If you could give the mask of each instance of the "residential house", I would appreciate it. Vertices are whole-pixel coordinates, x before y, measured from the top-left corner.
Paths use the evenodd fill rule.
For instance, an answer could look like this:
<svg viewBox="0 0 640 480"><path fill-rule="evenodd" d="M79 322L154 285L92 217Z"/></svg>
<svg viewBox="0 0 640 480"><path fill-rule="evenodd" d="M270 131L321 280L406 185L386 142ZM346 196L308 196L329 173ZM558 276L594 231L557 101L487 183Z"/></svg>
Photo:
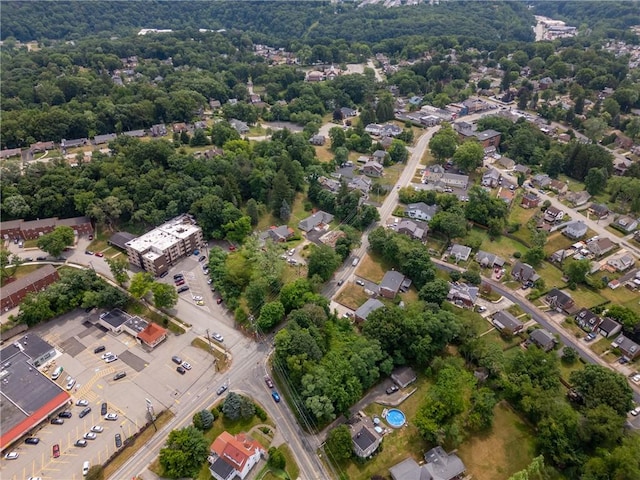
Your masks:
<svg viewBox="0 0 640 480"><path fill-rule="evenodd" d="M423 202L418 202L416 203L412 203L407 205L405 209L405 213L409 218L416 219L428 222L434 217L438 210L438 205L428 205Z"/></svg>
<svg viewBox="0 0 640 480"><path fill-rule="evenodd" d="M481 182L482 186L494 188L498 186L501 176L500 172L492 168L483 174Z"/></svg>
<svg viewBox="0 0 640 480"><path fill-rule="evenodd" d="M563 311L568 314L574 313L577 309L574 301L570 295L556 288L554 288L547 293L545 300L549 307L558 311Z"/></svg>
<svg viewBox="0 0 640 480"><path fill-rule="evenodd" d="M516 165L514 160L505 156L501 156L497 161L496 163L501 166L506 170L510 170L514 169L515 165Z"/></svg>
<svg viewBox="0 0 640 480"><path fill-rule="evenodd" d="M332 178L322 176L318 178L318 182L322 188L329 191L333 193L337 193L341 186L341 182Z"/></svg>
<svg viewBox="0 0 640 480"><path fill-rule="evenodd" d="M245 134L249 133L250 129L246 123L236 119L233 119L229 120L230 125L241 135L245 135Z"/></svg>
<svg viewBox="0 0 640 480"><path fill-rule="evenodd" d="M442 165L436 164L427 167L424 171L422 177L422 183L436 183L440 181L446 172Z"/></svg>
<svg viewBox="0 0 640 480"><path fill-rule="evenodd" d="M568 190L568 187L566 183L553 179L549 184L548 188L554 192L560 195L564 195Z"/></svg>
<svg viewBox="0 0 640 480"><path fill-rule="evenodd" d="M485 149L489 147L493 147L498 148L501 138L501 133L494 130L490 129L477 133L475 135Z"/></svg>
<svg viewBox="0 0 640 480"><path fill-rule="evenodd" d="M397 233L403 234L420 241L424 240L426 236L428 231L428 227L425 223L417 221L407 220L403 220L397 224Z"/></svg>
<svg viewBox="0 0 640 480"><path fill-rule="evenodd" d="M390 137L383 137L377 142L386 150L388 150L390 147L393 141L394 140Z"/></svg>
<svg viewBox="0 0 640 480"><path fill-rule="evenodd" d="M395 270L391 270L386 272L382 280L379 285L379 292L380 296L387 298L394 299L398 292L399 292L402 285L405 280L405 276L401 273Z"/></svg>
<svg viewBox="0 0 640 480"><path fill-rule="evenodd" d="M362 172L366 175L372 177L382 177L384 173L384 169L383 165L378 162L374 160L372 161L368 161L362 168Z"/></svg>
<svg viewBox="0 0 640 480"><path fill-rule="evenodd" d="M294 230L286 225L282 225L278 226L271 226L265 233L267 238L271 239L275 242L280 243L284 242L291 238L294 234Z"/></svg>
<svg viewBox="0 0 640 480"><path fill-rule="evenodd" d="M615 320L609 317L604 317L596 329L598 333L607 338L611 338L618 334L622 329L622 325Z"/></svg>
<svg viewBox="0 0 640 480"><path fill-rule="evenodd" d="M4 159L9 158L16 156L21 156L22 152L21 148L16 148L12 149L4 149L0 151L0 159Z"/></svg>
<svg viewBox="0 0 640 480"><path fill-rule="evenodd" d="M625 357L626 357L631 361L635 360L640 354L640 345L631 340L623 335L620 335L612 342L611 347L619 349Z"/></svg>
<svg viewBox="0 0 640 480"><path fill-rule="evenodd" d="M526 176L530 174L532 172L531 171L530 167L524 165L518 164L516 164L513 168L514 173L517 174L521 174Z"/></svg>
<svg viewBox="0 0 640 480"><path fill-rule="evenodd" d="M88 235L93 234L94 230L90 218L85 216L80 217L76 217L63 219L56 219L56 226L67 226L73 229L76 235Z"/></svg>
<svg viewBox="0 0 640 480"><path fill-rule="evenodd" d="M376 310L385 306L379 299L370 298L354 312L354 317L356 322L363 322L366 320L370 313Z"/></svg>
<svg viewBox="0 0 640 480"><path fill-rule="evenodd" d="M601 257L603 256L618 246L607 237L603 237L591 241L587 243L587 249L597 257Z"/></svg>
<svg viewBox="0 0 640 480"><path fill-rule="evenodd" d="M517 261L514 265L511 272L512 277L517 280L524 284L529 283L535 283L540 277L532 266L526 263L521 262Z"/></svg>
<svg viewBox="0 0 640 480"><path fill-rule="evenodd" d="M475 261L480 264L481 267L486 268L494 268L498 267L502 268L505 263L504 259L494 254L480 250L475 256Z"/></svg>
<svg viewBox="0 0 640 480"><path fill-rule="evenodd" d="M372 155L372 160L373 160L381 164L383 164L385 159L387 155L386 151L382 150L376 150Z"/></svg>
<svg viewBox="0 0 640 480"><path fill-rule="evenodd" d="M310 71L306 73L305 81L310 82L318 82L322 81L326 78L324 73L320 71Z"/></svg>
<svg viewBox="0 0 640 480"><path fill-rule="evenodd" d="M210 448L211 456L208 458L210 474L217 480L232 480L238 477L242 480L245 479L251 470L260 460L266 453L264 449L260 444L243 433L240 433L234 436L229 433L224 431L215 439Z"/></svg>
<svg viewBox="0 0 640 480"><path fill-rule="evenodd" d="M341 110L340 111L343 119L345 119L357 116L357 110L347 107L343 107L339 109Z"/></svg>
<svg viewBox="0 0 640 480"><path fill-rule="evenodd" d="M607 206L603 204L600 204L592 203L588 210L590 214L594 215L600 219L606 218L609 214L610 212Z"/></svg>
<svg viewBox="0 0 640 480"><path fill-rule="evenodd" d="M455 258L456 262L464 261L468 260L472 250L470 247L458 244L453 244L449 253L449 256Z"/></svg>
<svg viewBox="0 0 640 480"><path fill-rule="evenodd" d="M21 226L24 221L21 219L16 220L6 221L0 223L0 238L7 240L18 239L22 237L21 232Z"/></svg>
<svg viewBox="0 0 640 480"><path fill-rule="evenodd" d="M566 236L573 239L579 239L586 235L588 228L584 222L580 221L574 221L567 224L565 228L563 229L562 233Z"/></svg>
<svg viewBox="0 0 640 480"><path fill-rule="evenodd" d="M402 133L402 128L394 124L388 123L382 126L380 135L383 136L392 137L396 137Z"/></svg>
<svg viewBox="0 0 640 480"><path fill-rule="evenodd" d="M156 124L151 127L150 132L151 136L156 137L162 137L166 135L167 134L167 130L165 124Z"/></svg>
<svg viewBox="0 0 640 480"><path fill-rule="evenodd" d="M412 458L408 458L388 469L393 480L431 480L431 476L426 469L426 465L420 465Z"/></svg>
<svg viewBox="0 0 640 480"><path fill-rule="evenodd" d="M469 176L467 175L454 174L450 173L446 173L441 176L440 182L444 185L448 187L457 188L465 190L467 189L469 182Z"/></svg>
<svg viewBox="0 0 640 480"><path fill-rule="evenodd" d="M321 229L326 227L332 220L333 222L334 215L321 211L317 211L317 212L299 222L298 228L304 232L308 232L314 229Z"/></svg>
<svg viewBox="0 0 640 480"><path fill-rule="evenodd" d="M326 142L326 137L323 135L313 135L309 140L312 145L319 146L323 146Z"/></svg>
<svg viewBox="0 0 640 480"><path fill-rule="evenodd" d="M551 262L561 263L563 262L565 258L567 258L571 255L572 251L567 250L563 249L560 249L553 253L550 257Z"/></svg>
<svg viewBox="0 0 640 480"><path fill-rule="evenodd" d="M539 82L539 87L541 90L545 90L553 86L553 80L549 77L543 77Z"/></svg>
<svg viewBox="0 0 640 480"><path fill-rule="evenodd" d="M619 272L625 271L634 266L635 260L633 256L629 253L623 252L618 255L607 260L607 264L614 269Z"/></svg>
<svg viewBox="0 0 640 480"><path fill-rule="evenodd" d="M391 375L393 382L401 388L405 388L416 381L417 377L415 372L412 368L407 366L402 366L404 367L399 367L394 370Z"/></svg>
<svg viewBox="0 0 640 480"><path fill-rule="evenodd" d="M448 300L456 305L468 308L473 308L479 294L479 288L474 286L463 283L450 283L450 289L446 299Z"/></svg>
<svg viewBox="0 0 640 480"><path fill-rule="evenodd" d="M525 208L537 208L540 202L540 197L539 197L533 193L525 193L522 198L521 202L521 206Z"/></svg>
<svg viewBox="0 0 640 480"><path fill-rule="evenodd" d="M555 338L552 333L545 329L537 329L530 333L529 341L543 350L547 352L553 350L557 342Z"/></svg>
<svg viewBox="0 0 640 480"><path fill-rule="evenodd" d="M511 190L504 187L499 190L497 197L504 201L507 205L511 205L515 197L515 192Z"/></svg>
<svg viewBox="0 0 640 480"><path fill-rule="evenodd" d="M371 135L376 136L380 136L382 132L382 126L378 124L369 124L365 126L365 132Z"/></svg>
<svg viewBox="0 0 640 480"><path fill-rule="evenodd" d="M502 310L495 313L492 318L492 324L499 330L505 332L509 332L514 335L520 333L524 326L522 322L517 318L509 312L505 310Z"/></svg>
<svg viewBox="0 0 640 480"><path fill-rule="evenodd" d="M549 223L552 223L560 221L564 218L564 212L553 206L549 206L545 211L544 220Z"/></svg>
<svg viewBox="0 0 640 480"><path fill-rule="evenodd" d="M551 182L551 178L546 174L536 174L538 175L533 176L531 180L532 185L533 185L538 188L543 189L548 187Z"/></svg>
<svg viewBox="0 0 640 480"><path fill-rule="evenodd" d="M55 148L55 145L53 141L43 142L44 141L40 141L30 145L29 150L31 154L38 153L42 153L46 151L51 150Z"/></svg>
<svg viewBox="0 0 640 480"><path fill-rule="evenodd" d="M614 141L614 144L619 148L626 150L630 149L634 144L633 140L630 138L619 133Z"/></svg>
<svg viewBox="0 0 640 480"><path fill-rule="evenodd" d="M447 454L441 446L437 446L424 454L424 458L426 463L424 466L427 472L430 476L431 480L456 480L464 478L466 469L465 465L459 457L454 453Z"/></svg>
<svg viewBox="0 0 640 480"><path fill-rule="evenodd" d="M85 146L89 144L89 140L86 138L82 138L78 139L71 139L73 140L62 139L60 145L63 150Z"/></svg>
<svg viewBox="0 0 640 480"><path fill-rule="evenodd" d="M579 191L577 192L570 192L566 195L565 199L575 207L581 206L587 203L592 196L586 191Z"/></svg>
<svg viewBox="0 0 640 480"><path fill-rule="evenodd" d="M180 123L175 123L172 125L172 129L173 133L179 133L188 132L189 128L187 124L183 122L178 122Z"/></svg>
<svg viewBox="0 0 640 480"><path fill-rule="evenodd" d="M432 127L441 123L442 119L434 115L425 115L419 117L420 124L426 127Z"/></svg>
<svg viewBox="0 0 640 480"><path fill-rule="evenodd" d="M0 308L4 311L18 306L27 294L40 292L53 283L60 279L58 272L53 266L48 264L24 276L4 285L0 291Z"/></svg>
<svg viewBox="0 0 640 480"><path fill-rule="evenodd" d="M130 137L137 138L141 138L145 136L146 134L145 130L141 129L137 130L134 130L123 132L123 135ZM200 122L196 122L196 124L198 123Z"/></svg>
<svg viewBox="0 0 640 480"><path fill-rule="evenodd" d="M356 417L350 420L350 426L353 450L356 456L360 458L370 458L382 442L382 434L377 431L370 417Z"/></svg>
<svg viewBox="0 0 640 480"><path fill-rule="evenodd" d="M590 310L586 308L582 308L577 314L575 318L576 322L580 328L587 332L591 332L597 329L603 319Z"/></svg>
<svg viewBox="0 0 640 480"><path fill-rule="evenodd" d="M364 175L360 175L352 178L347 185L348 189L353 190L357 190L361 191L364 195L366 197L371 189L372 185L372 180Z"/></svg>
<svg viewBox="0 0 640 480"><path fill-rule="evenodd" d="M628 216L620 216L616 221L614 225L619 229L620 229L627 233L631 233L635 231L638 227L638 221L632 217Z"/></svg>
<svg viewBox="0 0 640 480"><path fill-rule="evenodd" d="M222 106L221 102L219 100L211 99L209 101L209 105L211 109L215 111L216 110L220 109Z"/></svg>
<svg viewBox="0 0 640 480"><path fill-rule="evenodd" d="M41 236L52 232L56 225L56 218L48 218L22 222L20 228L22 239L29 240L36 239Z"/></svg>

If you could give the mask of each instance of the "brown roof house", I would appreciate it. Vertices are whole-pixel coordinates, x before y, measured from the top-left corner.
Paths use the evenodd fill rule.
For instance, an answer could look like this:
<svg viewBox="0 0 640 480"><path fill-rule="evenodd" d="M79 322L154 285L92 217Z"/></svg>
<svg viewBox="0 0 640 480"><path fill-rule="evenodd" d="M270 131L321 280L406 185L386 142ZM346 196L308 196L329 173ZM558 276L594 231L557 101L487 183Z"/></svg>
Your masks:
<svg viewBox="0 0 640 480"><path fill-rule="evenodd" d="M384 173L384 169L383 165L378 162L374 160L370 160L362 167L362 171L365 175L373 177L382 177Z"/></svg>
<svg viewBox="0 0 640 480"><path fill-rule="evenodd" d="M606 254L615 248L617 245L611 241L608 237L604 237L593 240L587 243L587 249L597 257L600 257Z"/></svg>
<svg viewBox="0 0 640 480"><path fill-rule="evenodd" d="M526 263L521 262L517 261L514 265L512 269L511 274L514 278L522 283L526 283L530 282L533 283L537 281L540 277L532 266Z"/></svg>
<svg viewBox="0 0 640 480"><path fill-rule="evenodd" d="M38 292L43 290L49 285L59 280L59 275L56 269L50 265L47 265L29 274L3 286L0 293L0 306L4 311L18 306L27 294L33 292Z"/></svg>
<svg viewBox="0 0 640 480"><path fill-rule="evenodd" d="M521 205L525 208L537 208L540 202L540 197L532 193L527 193L525 194L524 194L521 201Z"/></svg>
<svg viewBox="0 0 640 480"><path fill-rule="evenodd" d="M568 189L568 187L566 183L553 179L549 184L549 189L561 195L566 193Z"/></svg>
<svg viewBox="0 0 640 480"><path fill-rule="evenodd" d="M501 331L505 332L509 332L515 335L522 331L523 327L523 323L517 318L507 311L506 310L502 310L497 312L493 315L492 320L493 325Z"/></svg>
<svg viewBox="0 0 640 480"><path fill-rule="evenodd" d="M54 230L56 223L56 218L48 218L46 219L27 221L23 222L20 227L23 238L27 240L36 239L43 235L50 233Z"/></svg>
<svg viewBox="0 0 640 480"><path fill-rule="evenodd" d="M577 310L574 301L569 294L562 291L558 289L554 288L548 292L545 298L546 303L552 308L558 311L563 311L568 314L574 314Z"/></svg>
<svg viewBox="0 0 640 480"><path fill-rule="evenodd" d="M210 447L211 456L208 458L210 474L217 480L232 480L238 478L242 480L248 476L251 470L260 460L266 453L260 443L252 439L245 434L241 433L234 435L224 431L213 442Z"/></svg>

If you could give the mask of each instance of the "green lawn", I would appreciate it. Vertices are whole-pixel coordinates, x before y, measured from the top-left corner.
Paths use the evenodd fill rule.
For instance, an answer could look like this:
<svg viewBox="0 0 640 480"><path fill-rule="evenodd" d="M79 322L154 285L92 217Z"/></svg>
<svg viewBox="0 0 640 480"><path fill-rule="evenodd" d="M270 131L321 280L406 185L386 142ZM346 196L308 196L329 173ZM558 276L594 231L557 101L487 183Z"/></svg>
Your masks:
<svg viewBox="0 0 640 480"><path fill-rule="evenodd" d="M304 202L306 195L300 192L296 197L292 206L291 215L288 224L299 235L299 231L297 227L298 223L305 218L311 215L311 211L304 211ZM260 220L255 230L259 232L263 231L274 225L279 225L284 222L270 214L260 216Z"/></svg>
<svg viewBox="0 0 640 480"><path fill-rule="evenodd" d="M487 236L480 247L481 250L498 255L504 258L510 258L516 251L524 254L528 249L526 246L519 242L505 236L502 236L492 241Z"/></svg>
<svg viewBox="0 0 640 480"><path fill-rule="evenodd" d="M559 363L561 377L566 381L569 382L571 373L584 369L585 364L581 360L577 360L572 364L568 364L561 360Z"/></svg>
<svg viewBox="0 0 640 480"><path fill-rule="evenodd" d="M558 268L551 264L547 262L543 261L540 266L536 268L536 272L544 279L547 289L554 288L563 288L566 284L562 279L563 275L562 271Z"/></svg>
<svg viewBox="0 0 640 480"><path fill-rule="evenodd" d="M576 290L565 290L574 300L577 305L588 308L604 303L607 299L601 295L597 292L589 289L581 285L579 285Z"/></svg>
<svg viewBox="0 0 640 480"><path fill-rule="evenodd" d="M457 452L467 468L467 475L472 476L474 480L506 480L513 474L527 467L535 455L534 442L534 433L512 410L506 402L500 402L494 409L494 419L492 429L487 433L470 438L459 447Z"/></svg>
<svg viewBox="0 0 640 480"><path fill-rule="evenodd" d="M555 252L561 249L565 249L574 243L574 241L563 235L558 230L557 232L551 233L548 237L544 249L546 255L549 256Z"/></svg>

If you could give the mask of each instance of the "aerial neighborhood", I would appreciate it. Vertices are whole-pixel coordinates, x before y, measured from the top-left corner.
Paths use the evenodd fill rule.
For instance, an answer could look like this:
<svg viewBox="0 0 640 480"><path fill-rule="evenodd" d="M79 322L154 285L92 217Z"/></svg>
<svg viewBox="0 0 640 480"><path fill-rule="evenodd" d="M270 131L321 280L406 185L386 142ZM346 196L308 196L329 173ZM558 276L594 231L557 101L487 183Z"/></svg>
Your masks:
<svg viewBox="0 0 640 480"><path fill-rule="evenodd" d="M640 17L628 2L576 5L397 0L319 3L260 2L249 13L233 3L189 4L110 2L49 3L3 4L0 164L0 287L0 445L2 478L119 478L431 480L639 479L640 469Z"/></svg>

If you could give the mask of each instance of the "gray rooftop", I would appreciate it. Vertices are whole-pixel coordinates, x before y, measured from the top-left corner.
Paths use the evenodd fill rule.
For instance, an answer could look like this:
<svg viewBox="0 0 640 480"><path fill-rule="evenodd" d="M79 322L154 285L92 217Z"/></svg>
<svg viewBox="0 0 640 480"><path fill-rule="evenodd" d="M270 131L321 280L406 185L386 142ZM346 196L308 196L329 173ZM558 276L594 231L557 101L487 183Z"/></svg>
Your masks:
<svg viewBox="0 0 640 480"><path fill-rule="evenodd" d="M550 332L545 329L535 329L530 335L530 339L540 346L545 347L555 343L555 338Z"/></svg>
<svg viewBox="0 0 640 480"><path fill-rule="evenodd" d="M455 454L447 454L441 446L438 446L425 453L424 457L427 463L426 468L431 475L433 480L450 480L460 475L465 472L466 468L461 459Z"/></svg>
<svg viewBox="0 0 640 480"><path fill-rule="evenodd" d="M380 300L370 298L362 305L355 311L355 316L364 319L366 319L370 313L380 308L384 307L384 305Z"/></svg>
<svg viewBox="0 0 640 480"><path fill-rule="evenodd" d="M384 288L392 291L397 292L402 284L405 278L403 274L397 271L387 271L384 276L379 286L380 288Z"/></svg>
<svg viewBox="0 0 640 480"><path fill-rule="evenodd" d="M522 322L506 310L496 312L493 316L493 323L500 329L508 329L513 332L523 326Z"/></svg>
<svg viewBox="0 0 640 480"><path fill-rule="evenodd" d="M122 326L130 317L128 314L119 309L115 309L101 315L99 318L115 328Z"/></svg>
<svg viewBox="0 0 640 480"><path fill-rule="evenodd" d="M390 468L389 471L393 480L431 480L431 476L424 465L420 465L412 458L408 458Z"/></svg>

